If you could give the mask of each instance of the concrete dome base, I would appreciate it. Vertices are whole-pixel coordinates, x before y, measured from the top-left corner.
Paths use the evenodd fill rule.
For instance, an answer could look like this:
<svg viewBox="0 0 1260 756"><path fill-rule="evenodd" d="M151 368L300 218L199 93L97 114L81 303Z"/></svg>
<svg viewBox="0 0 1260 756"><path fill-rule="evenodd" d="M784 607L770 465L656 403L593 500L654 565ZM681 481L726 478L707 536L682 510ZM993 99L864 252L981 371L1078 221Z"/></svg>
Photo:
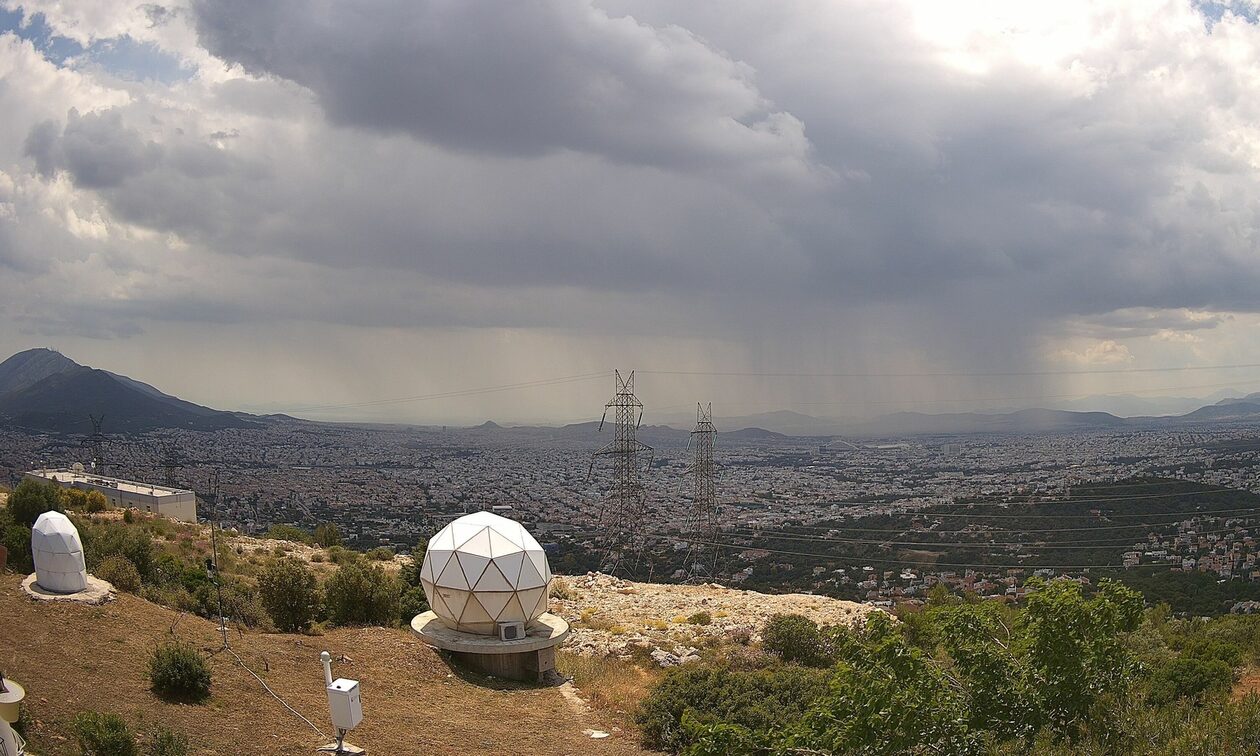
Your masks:
<svg viewBox="0 0 1260 756"><path fill-rule="evenodd" d="M33 573L21 582L22 590L33 599L41 601L65 601L93 605L99 605L112 601L115 597L115 590L112 584L89 574L86 578L87 587L83 590L73 593L59 593L47 590L36 581L37 575Z"/></svg>
<svg viewBox="0 0 1260 756"><path fill-rule="evenodd" d="M465 666L481 673L505 679L542 683L555 668L555 648L569 635L570 627L564 619L546 612L527 625L525 638L503 642L496 637L458 631L447 627L434 611L429 611L416 616L411 623L411 631L428 645L450 652L454 658Z"/></svg>

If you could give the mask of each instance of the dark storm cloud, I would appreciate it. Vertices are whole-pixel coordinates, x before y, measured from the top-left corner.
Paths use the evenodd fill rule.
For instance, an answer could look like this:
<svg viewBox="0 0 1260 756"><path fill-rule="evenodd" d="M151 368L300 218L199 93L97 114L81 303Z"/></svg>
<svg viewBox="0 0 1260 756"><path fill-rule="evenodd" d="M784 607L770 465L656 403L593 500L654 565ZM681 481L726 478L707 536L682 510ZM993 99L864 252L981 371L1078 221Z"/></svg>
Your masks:
<svg viewBox="0 0 1260 756"><path fill-rule="evenodd" d="M631 162L664 165L797 160L808 148L796 119L775 109L755 88L749 71L678 26L648 27L629 17L613 18L584 0L523 0L519 2L394 0L348 3L293 0L232 0L194 3L200 42L213 54L253 72L287 78L313 90L332 121L378 131L398 131L450 147L513 156L533 156L561 150L589 152Z"/></svg>
<svg viewBox="0 0 1260 756"><path fill-rule="evenodd" d="M123 126L121 113L116 110L82 114L73 108L68 114L64 130L54 121L45 121L33 127L25 143L25 154L34 159L37 170L45 177L50 177L60 170L69 170L76 184L87 189L102 189L114 187L156 165L161 158L161 148L153 142L146 142L136 129Z"/></svg>

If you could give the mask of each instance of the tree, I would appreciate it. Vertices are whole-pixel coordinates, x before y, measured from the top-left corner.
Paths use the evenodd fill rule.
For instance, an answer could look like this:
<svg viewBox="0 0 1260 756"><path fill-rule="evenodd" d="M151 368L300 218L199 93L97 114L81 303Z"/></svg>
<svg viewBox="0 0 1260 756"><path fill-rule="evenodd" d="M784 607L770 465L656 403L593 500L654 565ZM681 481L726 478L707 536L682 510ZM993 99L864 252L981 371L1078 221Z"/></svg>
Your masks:
<svg viewBox="0 0 1260 756"><path fill-rule="evenodd" d="M416 615L429 611L430 607L422 586L407 586L400 596L400 622L405 626L409 625L411 621Z"/></svg>
<svg viewBox="0 0 1260 756"><path fill-rule="evenodd" d="M0 509L0 545L4 546L8 552L7 563L9 568L17 572L28 573L33 570L31 547L31 532L30 528L15 521L11 512L7 509Z"/></svg>
<svg viewBox="0 0 1260 756"><path fill-rule="evenodd" d="M62 511L60 488L56 483L39 481L27 477L18 485L8 497L8 508L16 522L27 527L32 527L40 515L48 511Z"/></svg>
<svg viewBox="0 0 1260 756"><path fill-rule="evenodd" d="M333 546L339 546L343 545L343 540L339 529L334 523L325 523L318 526L314 532L314 541L320 546L326 548Z"/></svg>
<svg viewBox="0 0 1260 756"><path fill-rule="evenodd" d="M808 666L827 666L829 660L825 651L823 635L816 623L807 617L800 614L776 614L769 618L762 632L764 648L786 662L802 664Z"/></svg>
<svg viewBox="0 0 1260 756"><path fill-rule="evenodd" d="M400 582L395 578L386 574L381 567L359 560L339 567L325 585L325 601L329 616L336 625L394 625L400 616Z"/></svg>
<svg viewBox="0 0 1260 756"><path fill-rule="evenodd" d="M263 606L278 629L287 632L303 632L308 629L315 615L319 602L317 582L314 573L301 561L291 558L283 558L271 562L258 577L258 589Z"/></svg>

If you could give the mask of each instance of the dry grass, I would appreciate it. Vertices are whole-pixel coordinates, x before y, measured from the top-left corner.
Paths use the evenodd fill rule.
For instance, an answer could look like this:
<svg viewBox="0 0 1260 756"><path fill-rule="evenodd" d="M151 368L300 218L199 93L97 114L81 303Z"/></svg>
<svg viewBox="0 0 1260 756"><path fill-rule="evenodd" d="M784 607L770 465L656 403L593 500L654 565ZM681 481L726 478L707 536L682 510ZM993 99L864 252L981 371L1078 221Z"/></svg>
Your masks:
<svg viewBox="0 0 1260 756"><path fill-rule="evenodd" d="M634 715L640 702L663 675L662 671L654 665L645 664L640 661L601 657L591 657L560 651L557 655L557 667L561 673L573 678L573 684L592 707L612 720L627 733L635 733Z"/></svg>
<svg viewBox="0 0 1260 756"><path fill-rule="evenodd" d="M204 706L168 703L150 692L145 667L151 649L174 628L179 636L208 651L219 645L213 624L205 620L177 613L125 593L104 607L36 603L20 592L20 575L4 574L0 576L0 668L27 687L31 724L28 738L37 754L52 756L78 753L69 725L75 714L84 710L116 711L139 729L161 724L186 733L198 754L222 753L295 755L312 753L320 738L267 694L256 681L223 652L212 656L212 696ZM437 654L403 630L378 628L334 629L320 638L248 632L232 636L232 647L285 699L327 732L327 705L317 656L322 649L350 658L336 665L335 673L362 681L365 720L349 739L376 754L587 754L622 756L641 753L632 729L603 740L591 740L582 730L607 729L593 713L575 709L557 688L496 689L456 676ZM612 698L629 694L609 691Z"/></svg>

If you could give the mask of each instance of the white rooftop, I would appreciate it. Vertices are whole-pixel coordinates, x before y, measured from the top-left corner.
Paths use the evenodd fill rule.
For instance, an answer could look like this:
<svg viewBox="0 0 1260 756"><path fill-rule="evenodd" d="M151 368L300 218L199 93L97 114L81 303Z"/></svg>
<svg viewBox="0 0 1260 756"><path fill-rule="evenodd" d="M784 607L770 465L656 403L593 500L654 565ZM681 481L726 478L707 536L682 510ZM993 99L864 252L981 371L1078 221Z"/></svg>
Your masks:
<svg viewBox="0 0 1260 756"><path fill-rule="evenodd" d="M81 483L116 489L125 492L155 496L163 496L194 493L190 490L173 488L160 485L133 481L95 474L87 470L81 471L64 468L30 470L29 474L60 483L65 484Z"/></svg>

